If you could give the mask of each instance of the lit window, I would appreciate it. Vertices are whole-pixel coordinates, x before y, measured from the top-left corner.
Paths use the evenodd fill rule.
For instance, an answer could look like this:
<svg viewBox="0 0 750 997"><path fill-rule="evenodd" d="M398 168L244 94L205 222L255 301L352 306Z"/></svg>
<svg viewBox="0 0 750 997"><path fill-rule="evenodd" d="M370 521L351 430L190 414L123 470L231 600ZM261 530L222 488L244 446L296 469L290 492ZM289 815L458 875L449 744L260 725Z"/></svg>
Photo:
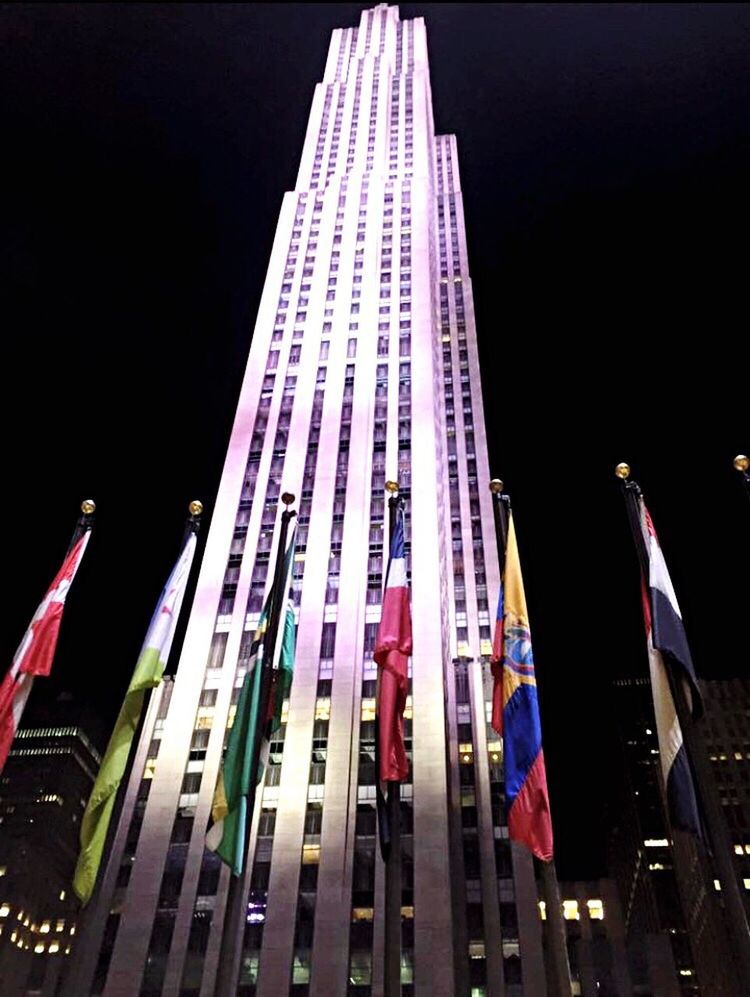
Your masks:
<svg viewBox="0 0 750 997"><path fill-rule="evenodd" d="M35 945L34 952L38 954L44 952L45 950L45 944L40 942Z"/></svg>
<svg viewBox="0 0 750 997"><path fill-rule="evenodd" d="M56 941L52 941L49 946L48 950L50 954L54 954L58 952L60 948L60 944Z"/></svg>
<svg viewBox="0 0 750 997"><path fill-rule="evenodd" d="M750 890L750 878L744 878L743 880L743 884L746 890Z"/></svg>
<svg viewBox="0 0 750 997"><path fill-rule="evenodd" d="M39 931L41 933L49 933L51 928L50 921L43 921L40 926Z"/></svg>
<svg viewBox="0 0 750 997"><path fill-rule="evenodd" d="M10 911L10 907L8 903L3 903L0 907L0 918L5 918L9 916Z"/></svg>
<svg viewBox="0 0 750 997"><path fill-rule="evenodd" d="M359 907L352 908L352 921L356 922L359 921L372 921L374 913L373 908Z"/></svg>
<svg viewBox="0 0 750 997"><path fill-rule="evenodd" d="M740 844L734 846L734 850L735 854L739 855L743 855L744 854L744 850L743 846ZM0 873L0 874L4 874L4 870Z"/></svg>
<svg viewBox="0 0 750 997"><path fill-rule="evenodd" d="M546 920L546 901L539 901L538 904L540 915L540 920Z"/></svg>
<svg viewBox="0 0 750 997"><path fill-rule="evenodd" d="M590 919L595 920L604 920L604 909L602 900L598 899L592 899L587 901L587 905Z"/></svg>
<svg viewBox="0 0 750 997"><path fill-rule="evenodd" d="M7 866L0 866L0 877L5 876L7 873Z"/></svg>
<svg viewBox="0 0 750 997"><path fill-rule="evenodd" d="M563 908L563 916L565 920L580 920L580 915L578 907L578 902L575 900L563 900L562 904Z"/></svg>
<svg viewBox="0 0 750 997"><path fill-rule="evenodd" d="M320 844L303 844L302 857L302 865L313 864L318 864L320 857Z"/></svg>
<svg viewBox="0 0 750 997"><path fill-rule="evenodd" d="M363 698L361 704L361 721L375 721L375 708L376 702L374 698Z"/></svg>
<svg viewBox="0 0 750 997"><path fill-rule="evenodd" d="M478 941L469 942L469 957L472 959L485 959L485 946L484 942Z"/></svg>
<svg viewBox="0 0 750 997"><path fill-rule="evenodd" d="M643 842L645 847L668 847L669 843L668 839L647 839Z"/></svg>
<svg viewBox="0 0 750 997"><path fill-rule="evenodd" d="M316 700L315 715L315 720L330 720L330 700L329 696L324 698L320 698Z"/></svg>

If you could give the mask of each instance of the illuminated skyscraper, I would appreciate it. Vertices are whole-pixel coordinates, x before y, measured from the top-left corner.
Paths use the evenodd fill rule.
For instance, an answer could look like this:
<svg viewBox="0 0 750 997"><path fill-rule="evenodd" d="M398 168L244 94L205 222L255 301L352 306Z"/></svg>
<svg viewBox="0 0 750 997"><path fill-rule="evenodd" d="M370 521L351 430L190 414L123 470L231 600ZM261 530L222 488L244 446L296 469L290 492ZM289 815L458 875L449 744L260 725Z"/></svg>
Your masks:
<svg viewBox="0 0 750 997"><path fill-rule="evenodd" d="M282 490L296 494L299 524L293 588L298 612L297 669L284 723L274 742L253 824L249 866L251 879L240 993L267 997L382 993L384 868L376 852L374 735L375 667L371 660L382 598L387 479L398 479L405 501L414 642L406 728L413 775L402 787L403 857L402 981L404 994L540 995L545 993L540 924L531 858L509 845L504 819L501 745L486 723L491 696L487 668L499 573L456 140L434 132L424 21L400 21L398 8L382 5L363 13L358 27L334 31L322 81L315 89L297 182L283 201L229 447L177 674L152 700L102 895L107 918L91 992L114 996L212 994L229 873L203 846L225 736L267 587Z"/></svg>

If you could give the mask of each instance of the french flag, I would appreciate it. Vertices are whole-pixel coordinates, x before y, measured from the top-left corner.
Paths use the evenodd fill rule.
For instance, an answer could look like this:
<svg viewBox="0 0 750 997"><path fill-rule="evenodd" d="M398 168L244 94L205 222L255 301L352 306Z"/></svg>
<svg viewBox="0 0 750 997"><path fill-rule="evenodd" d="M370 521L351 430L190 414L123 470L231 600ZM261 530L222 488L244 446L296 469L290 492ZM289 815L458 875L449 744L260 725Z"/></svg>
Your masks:
<svg viewBox="0 0 750 997"><path fill-rule="evenodd" d="M381 615L373 657L379 668L377 697L379 778L382 783L404 781L408 774L408 763L404 744L403 719L408 689L408 659L412 651L412 631L409 594L405 560L403 508L396 509Z"/></svg>
<svg viewBox="0 0 750 997"><path fill-rule="evenodd" d="M673 681L682 683L688 705L696 718L702 714L702 699L688 645L680 611L672 584L651 518L643 500L639 497L640 524L648 559L648 582L642 580L642 600L661 766L666 792L670 819L673 826L701 835L701 825L693 780L666 668L670 666Z"/></svg>
<svg viewBox="0 0 750 997"><path fill-rule="evenodd" d="M0 772L4 766L31 690L35 676L49 676L58 639L66 596L84 554L91 533L87 529L69 551L59 571L38 608L16 652L10 669L0 685Z"/></svg>

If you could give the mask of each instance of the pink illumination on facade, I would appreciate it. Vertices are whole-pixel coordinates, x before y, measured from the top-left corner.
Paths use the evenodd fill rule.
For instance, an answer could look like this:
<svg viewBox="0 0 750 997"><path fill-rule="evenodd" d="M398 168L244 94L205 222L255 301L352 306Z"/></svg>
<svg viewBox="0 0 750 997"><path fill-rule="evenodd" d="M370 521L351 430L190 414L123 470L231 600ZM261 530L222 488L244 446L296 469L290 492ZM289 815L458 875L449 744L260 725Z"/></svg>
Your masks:
<svg viewBox="0 0 750 997"><path fill-rule="evenodd" d="M382 5L363 13L358 27L334 31L322 81L316 86L295 189L284 194L228 451L176 677L152 701L102 893L102 932L91 961L92 994L212 995L229 874L203 846L225 736L267 584L282 491L295 493L300 522L293 585L298 614L297 666L285 721L273 747L253 825L248 874L251 884L240 995L382 994L383 868L375 850L374 649L387 553L386 479L398 480L405 500L407 568L410 572L414 645L406 726L413 773L401 787L404 819L403 992L433 997L470 992L523 997L546 994L533 868L529 857L509 845L500 802L501 747L488 725L490 626L499 581L472 297L455 137L435 136L424 20L400 21L398 8Z"/></svg>

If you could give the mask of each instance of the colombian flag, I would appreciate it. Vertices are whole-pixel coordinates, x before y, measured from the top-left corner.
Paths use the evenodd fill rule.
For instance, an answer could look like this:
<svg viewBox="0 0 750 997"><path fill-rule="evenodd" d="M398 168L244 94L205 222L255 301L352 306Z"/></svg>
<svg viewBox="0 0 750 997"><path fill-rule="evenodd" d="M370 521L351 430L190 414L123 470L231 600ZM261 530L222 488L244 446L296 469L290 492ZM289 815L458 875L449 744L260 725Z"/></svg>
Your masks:
<svg viewBox="0 0 750 997"><path fill-rule="evenodd" d="M524 845L536 856L547 862L553 857L553 837L543 749L535 673L527 610L513 519L509 512L505 566L501 584L492 658L492 673L494 677L492 726L504 739L504 771L509 834L510 838Z"/></svg>

